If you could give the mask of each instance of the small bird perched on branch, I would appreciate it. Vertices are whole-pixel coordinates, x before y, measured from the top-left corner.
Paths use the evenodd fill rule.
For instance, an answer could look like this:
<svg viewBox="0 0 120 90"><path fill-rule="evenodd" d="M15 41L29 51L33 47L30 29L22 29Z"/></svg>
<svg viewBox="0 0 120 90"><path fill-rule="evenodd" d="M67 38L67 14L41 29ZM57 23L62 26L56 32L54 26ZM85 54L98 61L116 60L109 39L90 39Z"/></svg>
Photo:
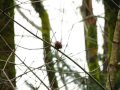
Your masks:
<svg viewBox="0 0 120 90"><path fill-rule="evenodd" d="M61 49L62 47L62 43L58 41L56 41L55 44L55 49Z"/></svg>

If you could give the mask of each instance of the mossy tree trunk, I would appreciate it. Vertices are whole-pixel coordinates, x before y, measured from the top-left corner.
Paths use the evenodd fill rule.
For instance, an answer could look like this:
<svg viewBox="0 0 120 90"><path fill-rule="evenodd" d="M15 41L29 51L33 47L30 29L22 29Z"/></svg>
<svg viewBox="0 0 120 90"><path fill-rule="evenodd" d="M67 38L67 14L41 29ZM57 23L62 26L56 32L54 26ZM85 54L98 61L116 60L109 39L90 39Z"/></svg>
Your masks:
<svg viewBox="0 0 120 90"><path fill-rule="evenodd" d="M1 12L0 13L0 89L3 90L14 90L16 85L15 78L16 73L15 70L15 66L14 62L15 60L15 56L13 51L15 50L14 37L14 22L12 21L5 15ZM14 6L14 0L0 0L0 9L4 11L4 13L8 14L8 15L14 19L14 9L12 8L8 10L6 9L9 7Z"/></svg>
<svg viewBox="0 0 120 90"><path fill-rule="evenodd" d="M58 88L58 84L55 74L54 70L55 71L54 65L52 59L52 54L50 45L49 45L45 42L43 42L44 52L44 61L46 65L46 69L48 76L49 81L51 90L55 90ZM42 38L49 43L51 43L50 38L50 24L48 15L45 9L44 8L44 7L41 2L33 2L36 0L31 0L33 6L36 12L38 12L41 19L42 27Z"/></svg>
<svg viewBox="0 0 120 90"><path fill-rule="evenodd" d="M92 75L98 80L100 79L100 69L97 67L99 67L97 55L98 48L97 41L97 32L96 21L96 17L93 16L92 4L92 0L83 0L83 4L81 8L83 13L84 13L83 19L84 17L85 21L84 23L85 27L85 36L86 50L86 56L89 70ZM96 69L97 68L99 69Z"/></svg>
<svg viewBox="0 0 120 90"><path fill-rule="evenodd" d="M100 70L98 62L98 58L97 56L98 52L97 37L97 32L96 21L96 17L94 17L92 6L92 0L83 0L82 7L81 5L81 10L82 16L85 21L84 22L84 29L85 37L86 53L86 57L89 71L92 76L99 81L100 81L101 76L100 74ZM89 90L93 90L97 88L92 87L91 85L89 88ZM93 86L96 84L94 82ZM90 81L91 83L91 80Z"/></svg>

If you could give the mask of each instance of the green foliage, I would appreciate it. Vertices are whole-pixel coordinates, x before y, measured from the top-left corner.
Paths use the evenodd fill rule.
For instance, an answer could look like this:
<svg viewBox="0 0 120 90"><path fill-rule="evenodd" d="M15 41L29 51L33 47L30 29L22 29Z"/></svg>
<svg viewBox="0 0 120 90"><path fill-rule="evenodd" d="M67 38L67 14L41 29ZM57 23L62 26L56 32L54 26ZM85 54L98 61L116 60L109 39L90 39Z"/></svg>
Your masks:
<svg viewBox="0 0 120 90"><path fill-rule="evenodd" d="M55 54L54 52L53 56L57 61L56 69L58 72L60 76L62 81L66 88L67 88L67 84L72 83L76 84L77 86L78 84L78 87L83 89L84 90L85 88L87 77L82 76L79 74L81 73L73 69L71 65L68 64L64 58L65 57L60 57L57 51L55 51Z"/></svg>

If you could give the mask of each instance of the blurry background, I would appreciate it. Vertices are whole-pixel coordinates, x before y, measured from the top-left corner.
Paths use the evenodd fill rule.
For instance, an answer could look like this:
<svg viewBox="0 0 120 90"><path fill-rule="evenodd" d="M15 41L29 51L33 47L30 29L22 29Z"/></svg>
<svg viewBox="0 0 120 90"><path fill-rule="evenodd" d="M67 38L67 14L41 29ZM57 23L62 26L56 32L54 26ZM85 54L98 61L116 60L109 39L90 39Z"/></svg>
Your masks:
<svg viewBox="0 0 120 90"><path fill-rule="evenodd" d="M0 62L4 64L0 64L0 80L1 78L0 87L3 90L14 90L12 89L20 90L24 90L22 89L29 90L105 90L105 86L109 90L118 90L120 81L119 79L120 73L118 72L107 72L108 62L114 66L114 61L116 64L116 60L119 62L119 58L115 59L113 61L112 57L118 58L117 57L117 53L119 53L119 47L112 45L114 38L114 32L117 28L116 22L119 9L119 0L108 0L110 1L104 0L14 0L9 1L11 2L6 2L2 0L0 2L1 5L0 10L1 14L0 23L0 43L2 43L0 46ZM111 84L111 78L109 81L108 77L111 77L115 78L116 82ZM11 30L6 33L6 32L9 28ZM116 53L113 53L112 51L116 50ZM119 70L115 67L116 71L120 71ZM5 89L6 85L9 89ZM16 36L14 38L14 31ZM9 37L11 34L13 36ZM114 48L117 47L117 49Z"/></svg>

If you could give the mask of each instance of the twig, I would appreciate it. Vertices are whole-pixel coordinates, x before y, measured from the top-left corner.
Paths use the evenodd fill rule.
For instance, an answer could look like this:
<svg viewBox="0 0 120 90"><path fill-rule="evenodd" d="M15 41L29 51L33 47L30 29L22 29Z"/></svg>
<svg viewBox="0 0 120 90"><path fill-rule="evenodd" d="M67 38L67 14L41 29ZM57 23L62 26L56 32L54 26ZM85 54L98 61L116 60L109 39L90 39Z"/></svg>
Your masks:
<svg viewBox="0 0 120 90"><path fill-rule="evenodd" d="M100 84L102 83L99 82L89 73L76 62L71 58L63 52L61 50L57 49L56 50L62 54L76 65L86 73L95 83L96 81L96 84L104 90L106 89ZM12 18L2 10L0 8L0 12L1 12L10 19L14 22L20 26L28 32L37 38L41 40L49 45L55 49L55 47L43 39L33 33L28 29L22 25ZM29 67L28 66L28 68L29 68ZM37 75L37 77L38 77L38 76ZM47 86L47 88L48 88L48 87Z"/></svg>

